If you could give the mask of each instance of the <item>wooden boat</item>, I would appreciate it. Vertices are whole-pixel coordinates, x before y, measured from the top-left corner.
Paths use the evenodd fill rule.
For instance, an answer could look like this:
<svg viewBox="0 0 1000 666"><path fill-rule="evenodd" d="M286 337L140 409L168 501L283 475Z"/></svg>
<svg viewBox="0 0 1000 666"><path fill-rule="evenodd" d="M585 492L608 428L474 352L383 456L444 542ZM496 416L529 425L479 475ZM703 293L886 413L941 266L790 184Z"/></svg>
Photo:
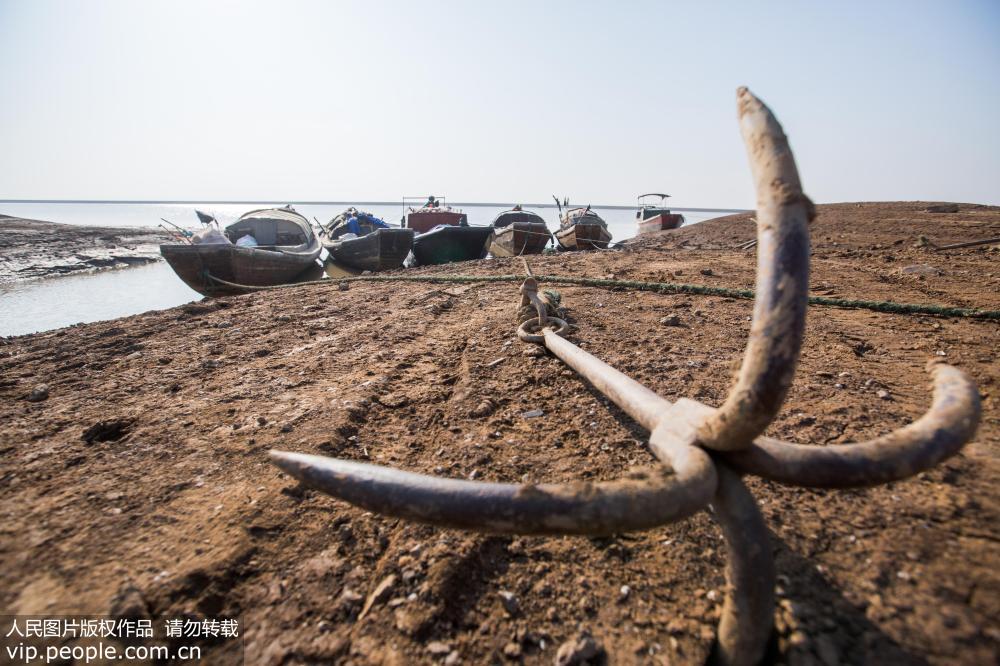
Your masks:
<svg viewBox="0 0 1000 666"><path fill-rule="evenodd" d="M440 225L459 226L464 226L468 224L467 217L464 213L455 210L448 206L444 198L437 199L431 195L424 204L417 209L411 204L418 198L408 197L403 198L404 215L401 223L401 227L412 229L418 234L425 233Z"/></svg>
<svg viewBox="0 0 1000 666"><path fill-rule="evenodd" d="M600 248L605 250L612 237L604 220L592 210L589 205L585 208L568 208L568 199L562 204L556 199L560 212L560 229L554 233L561 249L570 251Z"/></svg>
<svg viewBox="0 0 1000 666"><path fill-rule="evenodd" d="M335 261L346 266L362 270L379 271L400 268L413 247L414 231L410 229L390 228L372 215L353 208L349 208L331 220L321 231L323 246Z"/></svg>
<svg viewBox="0 0 1000 666"><path fill-rule="evenodd" d="M415 234L412 229L385 228L375 230L361 237L324 242L324 246L336 261L351 267L363 270L376 271L390 270L402 267L404 261L413 247Z"/></svg>
<svg viewBox="0 0 1000 666"><path fill-rule="evenodd" d="M195 234L193 244L172 244L159 246L161 254L178 276L191 288L206 296L217 296L244 293L248 290L219 283L214 278L236 285L255 286L271 286L290 283L315 263L323 247L306 219L287 205L282 208L261 209L246 213L222 232L212 228L206 230L214 233ZM245 244L249 235L257 244Z"/></svg>
<svg viewBox="0 0 1000 666"><path fill-rule="evenodd" d="M670 210L664 206L664 200L671 195L656 193L639 195L637 202L638 209L636 215L638 222L638 234L640 235L678 228L685 222L682 214L672 214ZM658 202L650 203L652 197L659 197Z"/></svg>
<svg viewBox="0 0 1000 666"><path fill-rule="evenodd" d="M413 251L418 265L433 265L484 258L487 251L487 245L493 230L490 226L460 226L444 225L414 236Z"/></svg>
<svg viewBox="0 0 1000 666"><path fill-rule="evenodd" d="M535 213L521 210L519 206L511 210L500 213L492 222L493 232L489 250L492 255L497 257L518 256L528 254L540 254L552 237L543 218Z"/></svg>

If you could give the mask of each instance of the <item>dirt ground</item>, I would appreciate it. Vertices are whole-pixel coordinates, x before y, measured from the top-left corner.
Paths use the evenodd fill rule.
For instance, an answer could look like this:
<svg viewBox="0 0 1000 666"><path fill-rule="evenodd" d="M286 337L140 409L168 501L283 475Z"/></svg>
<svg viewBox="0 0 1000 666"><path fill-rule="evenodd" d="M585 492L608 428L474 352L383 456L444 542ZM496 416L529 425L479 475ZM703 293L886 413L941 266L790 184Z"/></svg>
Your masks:
<svg viewBox="0 0 1000 666"><path fill-rule="evenodd" d="M24 219L0 214L0 284L79 272L103 270L153 262L160 260L158 244L171 241L167 234L158 230L83 226Z"/></svg>
<svg viewBox="0 0 1000 666"><path fill-rule="evenodd" d="M513 336L516 285L353 284L344 292L334 282L200 303L0 342L0 608L5 613L239 614L243 621L247 664L552 663L561 644L588 631L609 663L702 664L710 650L722 598L725 551L719 529L707 512L653 531L607 539L489 537L416 525L376 516L299 486L268 463L269 448L331 455L453 477L515 482L614 479L635 466L653 464L642 430L553 357L536 356ZM984 402L980 432L960 455L908 481L855 491L808 490L749 479L770 527L779 581L776 634L769 660L793 664L993 664L1000 658L1000 416L998 412L1000 328L996 322L811 307L802 359L789 399L768 434L804 444L835 445L883 434L918 417L930 405L926 360L942 356L977 380ZM1000 253L990 246L938 253L914 244L921 234L936 244L1000 236L1000 208L963 205L958 213L926 213L924 202L823 205L813 227L812 292L821 295L1000 309ZM751 301L560 286L581 346L664 395L720 404L745 345ZM749 215L716 220L639 241L625 250L532 258L535 272L752 287L755 254L732 248L754 234ZM515 273L521 262L505 259L414 270L426 273ZM233 643L206 647L213 665L238 661ZM34 403L24 399L41 383L49 398ZM660 322L678 314L679 327Z"/></svg>

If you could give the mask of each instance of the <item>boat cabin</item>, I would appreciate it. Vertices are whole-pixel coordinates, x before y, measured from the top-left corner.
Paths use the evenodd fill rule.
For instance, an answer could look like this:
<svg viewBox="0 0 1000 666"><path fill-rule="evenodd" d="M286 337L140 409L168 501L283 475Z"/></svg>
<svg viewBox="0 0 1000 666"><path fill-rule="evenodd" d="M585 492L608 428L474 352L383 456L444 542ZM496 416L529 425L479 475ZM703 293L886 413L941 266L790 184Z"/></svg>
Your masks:
<svg viewBox="0 0 1000 666"><path fill-rule="evenodd" d="M682 225L684 221L683 215L672 213L665 205L665 199L671 195L660 193L647 193L639 196L637 200L638 209L636 215L640 234L651 233L664 230L674 229Z"/></svg>
<svg viewBox="0 0 1000 666"><path fill-rule="evenodd" d="M404 214L400 225L405 228L411 228L417 233L424 233L439 225L458 226L468 226L467 216L460 211L456 211L446 204L445 198L426 197L426 202L417 208L416 203L425 199L424 197L403 197L403 204Z"/></svg>
<svg viewBox="0 0 1000 666"><path fill-rule="evenodd" d="M506 211L497 215L491 225L495 228L503 228L516 223L540 223L544 224L544 219L537 214L529 211L515 209Z"/></svg>
<svg viewBox="0 0 1000 666"><path fill-rule="evenodd" d="M290 207L257 210L247 213L226 228L224 233L228 240L235 244L241 238L249 235L255 239L258 247L292 247L305 245L311 242L314 235L308 221Z"/></svg>
<svg viewBox="0 0 1000 666"><path fill-rule="evenodd" d="M638 209L635 217L640 221L649 219L661 214L670 214L670 210L665 205L665 199L671 196L667 194L657 193L649 193L638 196L637 203Z"/></svg>

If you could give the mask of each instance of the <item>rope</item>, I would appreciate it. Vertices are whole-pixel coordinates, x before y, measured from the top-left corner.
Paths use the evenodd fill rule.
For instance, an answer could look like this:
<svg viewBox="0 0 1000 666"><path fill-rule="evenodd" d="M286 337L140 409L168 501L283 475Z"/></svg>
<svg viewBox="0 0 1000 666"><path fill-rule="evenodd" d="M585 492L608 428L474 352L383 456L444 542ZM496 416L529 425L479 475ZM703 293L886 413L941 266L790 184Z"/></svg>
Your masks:
<svg viewBox="0 0 1000 666"><path fill-rule="evenodd" d="M752 301L755 296L754 290L701 285L592 278L579 278L555 275L535 275L535 279L539 282L567 285L615 289L623 289L661 293L727 297ZM521 283L524 279L524 275L364 275L271 286L246 286L225 281L206 273L205 278L227 287L249 291L263 291L310 285L367 281L374 282L461 283ZM852 309L862 309L891 314L918 314L1000 321L1000 311L962 308L929 304L918 304L820 297L809 297L808 301L810 305Z"/></svg>

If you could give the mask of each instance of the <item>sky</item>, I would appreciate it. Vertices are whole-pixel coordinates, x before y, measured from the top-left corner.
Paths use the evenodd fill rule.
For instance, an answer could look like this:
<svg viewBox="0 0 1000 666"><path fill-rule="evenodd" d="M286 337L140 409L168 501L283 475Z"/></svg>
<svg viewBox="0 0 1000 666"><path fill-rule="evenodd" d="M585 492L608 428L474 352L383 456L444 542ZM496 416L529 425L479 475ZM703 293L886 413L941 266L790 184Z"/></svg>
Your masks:
<svg viewBox="0 0 1000 666"><path fill-rule="evenodd" d="M300 200L373 201L434 193L455 201L546 202L555 194L581 204L628 204L645 191L670 192L677 206L752 208L754 194L736 119L735 90L745 84L772 108L790 139L806 192L817 202L918 199L1000 204L1000 4L997 0L938 2L598 2L545 0L489 2L401 1L105 1L0 0L0 199Z"/></svg>

